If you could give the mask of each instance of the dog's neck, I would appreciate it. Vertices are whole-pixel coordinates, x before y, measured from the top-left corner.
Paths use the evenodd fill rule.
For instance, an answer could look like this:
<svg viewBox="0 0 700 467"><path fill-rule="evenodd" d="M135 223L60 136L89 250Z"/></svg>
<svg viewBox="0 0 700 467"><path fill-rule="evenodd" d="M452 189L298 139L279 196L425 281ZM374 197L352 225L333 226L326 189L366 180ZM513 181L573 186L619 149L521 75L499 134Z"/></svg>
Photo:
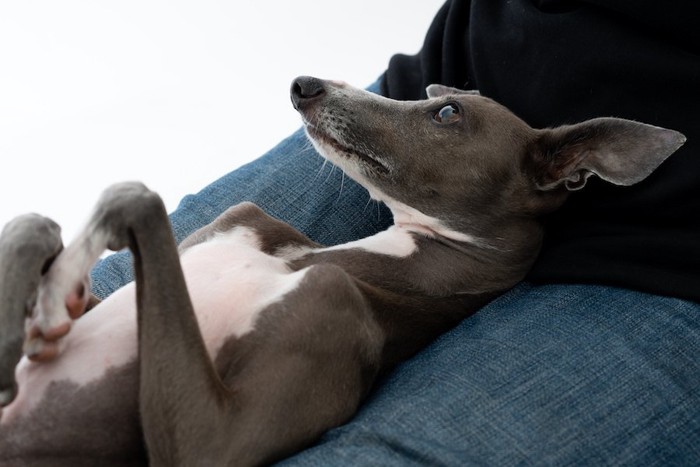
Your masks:
<svg viewBox="0 0 700 467"><path fill-rule="evenodd" d="M390 203L394 217L394 224L386 230L372 236L348 243L314 250L297 263L296 268L319 262L330 262L340 265L354 276L371 284L379 284L396 291L412 291L426 296L447 297L462 294L487 294L507 290L523 278L531 266L539 250L542 236L539 224L535 222L525 222L517 227L495 228L492 236L482 238L450 229L443 223L407 206Z"/></svg>
<svg viewBox="0 0 700 467"><path fill-rule="evenodd" d="M424 287L440 295L492 293L505 291L523 279L535 260L541 246L542 235L539 226L532 224L524 224L519 230L524 233L520 240L509 242L506 238L518 238L514 231L496 241L488 241L476 238L465 241L452 235L445 235L435 232L423 233L412 226L405 230L415 238L416 250L412 257L416 271L427 271L430 265L438 273L431 277L421 277ZM401 226L393 227L400 230Z"/></svg>
<svg viewBox="0 0 700 467"><path fill-rule="evenodd" d="M451 229L439 220L426 215L421 212L402 203L392 200L385 200L385 202L393 214L394 221L394 225L399 229L430 237L438 238L439 237L462 243L476 244L483 243L483 241L469 234L456 231Z"/></svg>

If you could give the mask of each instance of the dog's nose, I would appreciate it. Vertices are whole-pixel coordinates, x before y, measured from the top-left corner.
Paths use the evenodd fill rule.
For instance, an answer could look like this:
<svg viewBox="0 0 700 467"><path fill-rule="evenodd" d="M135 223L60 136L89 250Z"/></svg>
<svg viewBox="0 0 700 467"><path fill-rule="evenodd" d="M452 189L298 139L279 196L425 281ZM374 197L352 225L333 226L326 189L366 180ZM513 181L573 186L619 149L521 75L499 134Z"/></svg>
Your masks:
<svg viewBox="0 0 700 467"><path fill-rule="evenodd" d="M324 95L326 91L325 86L323 81L317 78L304 76L295 79L291 86L290 92L293 105L295 109L300 110L301 107L307 103Z"/></svg>

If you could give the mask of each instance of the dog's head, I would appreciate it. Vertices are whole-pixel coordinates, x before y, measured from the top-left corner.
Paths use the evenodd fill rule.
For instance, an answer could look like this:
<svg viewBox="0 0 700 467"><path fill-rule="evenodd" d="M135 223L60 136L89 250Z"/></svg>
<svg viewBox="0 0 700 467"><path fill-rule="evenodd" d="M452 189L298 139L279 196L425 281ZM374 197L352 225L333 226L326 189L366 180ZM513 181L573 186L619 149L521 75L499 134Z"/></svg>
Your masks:
<svg viewBox="0 0 700 467"><path fill-rule="evenodd" d="M395 101L337 82L301 76L293 82L291 91L293 104L303 117L307 133L320 153L365 187L373 197L386 203L394 213L396 222L412 223L457 240L482 233L474 230L495 220L503 221L513 217L537 217L560 206L570 191L581 189L591 175L595 175L613 184L628 185L641 181L684 143L685 137L678 132L618 118L600 118L573 125L541 130L533 129L503 106L474 92L466 92L438 85L428 86L428 99L421 101Z"/></svg>

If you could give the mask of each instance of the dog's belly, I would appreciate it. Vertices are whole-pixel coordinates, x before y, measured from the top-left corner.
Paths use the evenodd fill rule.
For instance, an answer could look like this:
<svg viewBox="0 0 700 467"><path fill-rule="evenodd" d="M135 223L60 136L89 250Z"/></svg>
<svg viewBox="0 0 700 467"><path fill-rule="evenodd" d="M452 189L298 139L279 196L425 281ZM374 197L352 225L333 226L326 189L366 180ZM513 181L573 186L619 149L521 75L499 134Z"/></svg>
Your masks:
<svg viewBox="0 0 700 467"><path fill-rule="evenodd" d="M111 380L125 372L137 373L137 345L135 287L133 283L122 288L74 323L71 332L66 336L62 353L55 361L41 363L33 363L24 358L17 367L18 398L2 412L0 420L0 460L4 435L15 430L32 430L25 421L37 417L33 412L50 410L53 424L58 432L61 424L88 417L98 422L101 416L99 400L105 398L120 399L109 401L110 407L123 407L127 410L134 410L136 406L138 377L119 378L119 383ZM215 358L219 350L228 338L251 332L261 311L297 287L304 275L304 271L292 272L283 260L259 252L254 234L246 229L237 228L230 233L218 236L211 241L192 247L183 254L181 262L200 328L211 357ZM73 413L61 413L61 407L85 411L79 418ZM82 407L74 401L77 392L88 399ZM117 390L109 385L117 383L122 386ZM72 388L57 392L57 388Z"/></svg>

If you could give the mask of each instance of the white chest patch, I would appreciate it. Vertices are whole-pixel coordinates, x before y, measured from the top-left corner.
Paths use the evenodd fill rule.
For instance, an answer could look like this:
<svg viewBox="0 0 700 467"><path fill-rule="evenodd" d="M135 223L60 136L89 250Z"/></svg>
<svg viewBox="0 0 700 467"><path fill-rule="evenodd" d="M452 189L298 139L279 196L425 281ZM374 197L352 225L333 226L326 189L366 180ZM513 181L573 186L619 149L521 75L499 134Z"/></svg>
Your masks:
<svg viewBox="0 0 700 467"><path fill-rule="evenodd" d="M400 228L396 226L392 226L387 230L363 239L343 244L317 250L318 252L331 251L346 250L355 248L378 254L400 257L408 257L418 249L412 233L405 229Z"/></svg>
<svg viewBox="0 0 700 467"><path fill-rule="evenodd" d="M232 336L241 336L252 331L260 312L297 287L307 271L292 272L283 260L260 252L256 235L249 229L238 227L225 234L218 235L210 241L190 248L180 257L188 289L208 352L213 359L225 341ZM91 311L73 323L72 331L66 336L62 354L54 362L34 363L24 358L17 367L16 374L20 391L15 401L3 410L0 424L10 423L13 418L35 407L52 381L69 381L82 385L98 380L111 368L117 368L135 360L137 355L136 310L135 288L133 282L119 290Z"/></svg>

